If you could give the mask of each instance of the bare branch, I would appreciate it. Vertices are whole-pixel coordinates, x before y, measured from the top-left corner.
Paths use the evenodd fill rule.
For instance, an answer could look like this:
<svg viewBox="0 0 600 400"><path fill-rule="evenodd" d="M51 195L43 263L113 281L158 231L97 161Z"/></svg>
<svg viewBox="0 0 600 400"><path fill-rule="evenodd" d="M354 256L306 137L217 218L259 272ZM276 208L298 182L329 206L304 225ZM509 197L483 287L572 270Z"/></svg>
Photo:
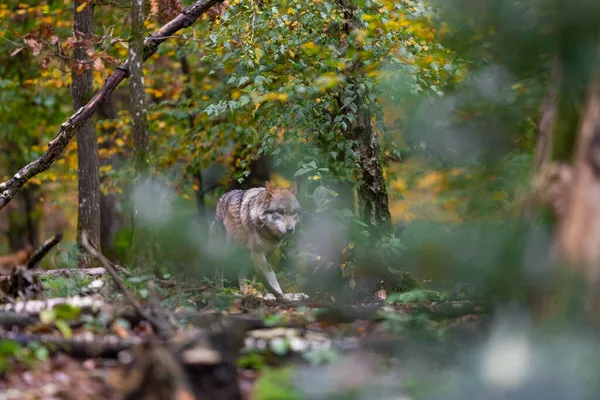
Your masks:
<svg viewBox="0 0 600 400"><path fill-rule="evenodd" d="M33 254L30 258L25 265L27 269L33 269L49 251L61 241L63 237L62 233L58 233L51 238L45 241Z"/></svg>
<svg viewBox="0 0 600 400"><path fill-rule="evenodd" d="M125 285L122 279L119 277L113 264L107 259L96 249L89 243L86 232L83 232L81 240L82 247L91 255L95 257L109 273L118 287L140 316L149 322L157 334L161 335L172 329L161 321L159 321L147 312L135 298Z"/></svg>
<svg viewBox="0 0 600 400"><path fill-rule="evenodd" d="M128 77L129 69L129 60L125 60L115 71L111 76L106 79L102 87L87 104L82 107L63 123L55 138L49 143L47 151L40 157L19 170L16 174L7 181L0 184L0 209L6 206L27 181L36 175L50 168L53 163L62 153L81 125L97 111L100 106L124 79ZM214 5L222 2L224 0L200 0L184 10L175 18L171 20L145 39L144 44L144 61L151 57L156 51L160 44L180 30L189 27L204 13Z"/></svg>

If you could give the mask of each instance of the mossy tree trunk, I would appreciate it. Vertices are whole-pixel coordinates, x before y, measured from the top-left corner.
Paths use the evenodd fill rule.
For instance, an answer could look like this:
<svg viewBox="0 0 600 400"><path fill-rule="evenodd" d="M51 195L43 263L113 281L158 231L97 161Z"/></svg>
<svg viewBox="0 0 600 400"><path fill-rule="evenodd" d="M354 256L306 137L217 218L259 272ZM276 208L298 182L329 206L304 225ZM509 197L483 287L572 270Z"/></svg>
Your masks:
<svg viewBox="0 0 600 400"><path fill-rule="evenodd" d="M100 190L98 145L95 127L95 120L93 116L83 123L77 130L78 180L78 213L77 236L78 243L81 243L82 234L86 231L88 239L95 247L100 248ZM73 107L75 112L88 103L93 94L93 74L92 63L87 53L93 46L93 18L94 2L86 0L86 5L80 9L83 0L75 1L74 12L74 34L77 39L75 46L74 57L78 62L72 73L72 87ZM82 250L79 259L79 268L89 268L96 265L95 259Z"/></svg>
<svg viewBox="0 0 600 400"><path fill-rule="evenodd" d="M585 310L590 320L600 321L600 214L600 35L596 34L597 28L580 26L560 32L559 50L551 76L550 89L542 110L536 163L540 170L540 175L545 177L543 194L552 207L553 214L554 238L553 255L559 264L570 267L566 271L572 271L586 283ZM571 288L560 288L559 292L578 295L578 289ZM557 306L558 296L551 307ZM562 286L571 286L563 281Z"/></svg>
<svg viewBox="0 0 600 400"><path fill-rule="evenodd" d="M134 152L134 161L136 180L135 185L139 188L149 182L149 139L143 64L144 56L144 38L145 34L144 23L146 16L144 0L131 0L131 35L129 43L130 77L130 87L132 103L131 112L131 118L133 126ZM140 214L138 205L134 204L133 219L133 263L135 267L154 268L152 255L153 247L152 242L151 227L146 225L144 216ZM137 199L143 201L144 199Z"/></svg>
<svg viewBox="0 0 600 400"><path fill-rule="evenodd" d="M369 95L370 89L365 80L362 71L363 64L358 55L346 76L346 84L339 100L341 107L345 108L347 125L343 132L345 139L356 142L356 149L359 154L359 172L357 182L359 213L363 221L369 225L374 238L391 233L393 229L386 186L381 159L381 150L372 122L374 102ZM342 55L349 48L348 39L353 32L362 27L362 22L358 14L358 9L352 0L337 0L337 4L344 16L344 20L341 32L342 36L340 40Z"/></svg>

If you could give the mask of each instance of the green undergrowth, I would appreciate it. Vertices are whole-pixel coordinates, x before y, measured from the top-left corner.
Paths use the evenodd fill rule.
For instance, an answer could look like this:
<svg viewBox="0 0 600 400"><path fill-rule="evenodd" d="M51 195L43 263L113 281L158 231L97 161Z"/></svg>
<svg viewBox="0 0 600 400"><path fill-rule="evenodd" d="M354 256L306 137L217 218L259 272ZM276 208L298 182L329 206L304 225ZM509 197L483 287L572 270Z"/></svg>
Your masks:
<svg viewBox="0 0 600 400"><path fill-rule="evenodd" d="M93 282L94 278L89 276L77 274L74 274L70 277L50 277L42 276L41 279L47 297L70 297L79 294L83 288Z"/></svg>

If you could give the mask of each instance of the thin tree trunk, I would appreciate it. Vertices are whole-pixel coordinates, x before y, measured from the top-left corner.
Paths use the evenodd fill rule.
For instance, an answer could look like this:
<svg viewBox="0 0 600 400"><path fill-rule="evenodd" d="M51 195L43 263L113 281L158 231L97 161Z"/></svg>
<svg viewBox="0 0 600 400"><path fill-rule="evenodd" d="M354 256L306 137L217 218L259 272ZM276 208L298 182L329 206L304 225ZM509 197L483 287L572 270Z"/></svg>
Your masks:
<svg viewBox="0 0 600 400"><path fill-rule="evenodd" d="M86 232L90 242L99 248L100 242L100 206L99 177L99 163L98 148L94 117L85 121L77 131L78 173L78 216L77 239L80 244L83 232ZM73 105L75 112L85 105L91 98L93 94L93 72L87 50L91 45L93 29L93 2L88 1L86 6L80 11L76 10L83 1L77 1L74 8L74 33L78 40L75 46L75 59L79 61L78 68L73 69L72 76L72 87ZM79 262L79 268L89 268L95 266L95 261L85 251L81 251Z"/></svg>
<svg viewBox="0 0 600 400"><path fill-rule="evenodd" d="M135 168L137 176L143 175L147 172L148 168L149 139L148 130L144 76L143 65L144 37L144 24L145 16L143 0L132 0L131 5L132 32L129 47L130 71L130 86L132 98L132 119L133 127Z"/></svg>
<svg viewBox="0 0 600 400"><path fill-rule="evenodd" d="M144 0L131 0L131 18L132 30L129 45L130 75L130 85L132 104L131 108L133 129L134 147L134 160L137 185L144 185L149 178L148 174L149 164L149 141L143 64L144 40L144 25L145 17ZM152 265L152 240L149 230L143 220L136 205L134 205L133 236L133 265L140 267L148 267Z"/></svg>
<svg viewBox="0 0 600 400"><path fill-rule="evenodd" d="M370 225L375 238L389 233L393 230L386 186L383 174L383 169L380 160L381 152L377 137L372 125L372 113L368 99L368 90L359 71L363 65L358 58L352 66L346 89L340 103L348 108L353 113L354 119L347 122L347 127L343 132L346 139L356 141L358 151L360 155L359 163L360 173L358 180L359 213L362 219ZM351 0L337 0L338 5L345 16L342 31L346 37L341 40L342 48L348 47L347 37L355 30L362 26L362 22L358 17L356 7ZM348 97L353 97L350 103L345 102Z"/></svg>
<svg viewBox="0 0 600 400"><path fill-rule="evenodd" d="M192 173L197 187L195 190L196 207L201 225L205 229L206 216L205 195L203 185L203 179L201 166L199 164ZM182 73L186 79L186 87L184 92L187 99L192 103L193 95L191 84L191 72L189 62L186 56L182 56L180 60ZM190 113L188 116L189 127L192 131L195 127L195 116Z"/></svg>
<svg viewBox="0 0 600 400"><path fill-rule="evenodd" d="M556 56L553 60L548 83L548 88L542 105L540 119L538 125L538 135L534 155L534 166L536 170L540 170L543 165L550 160L552 140L552 136L557 112L558 102L558 96L562 71L561 73L560 57Z"/></svg>

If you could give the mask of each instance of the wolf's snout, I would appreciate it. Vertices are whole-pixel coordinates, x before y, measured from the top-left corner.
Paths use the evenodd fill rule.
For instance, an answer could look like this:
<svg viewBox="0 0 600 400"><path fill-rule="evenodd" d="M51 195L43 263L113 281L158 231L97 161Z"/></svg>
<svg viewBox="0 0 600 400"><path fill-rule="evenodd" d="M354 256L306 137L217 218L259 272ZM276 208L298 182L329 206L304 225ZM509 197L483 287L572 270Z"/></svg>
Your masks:
<svg viewBox="0 0 600 400"><path fill-rule="evenodd" d="M294 233L295 229L294 226L289 226L286 228L286 232L289 234Z"/></svg>

